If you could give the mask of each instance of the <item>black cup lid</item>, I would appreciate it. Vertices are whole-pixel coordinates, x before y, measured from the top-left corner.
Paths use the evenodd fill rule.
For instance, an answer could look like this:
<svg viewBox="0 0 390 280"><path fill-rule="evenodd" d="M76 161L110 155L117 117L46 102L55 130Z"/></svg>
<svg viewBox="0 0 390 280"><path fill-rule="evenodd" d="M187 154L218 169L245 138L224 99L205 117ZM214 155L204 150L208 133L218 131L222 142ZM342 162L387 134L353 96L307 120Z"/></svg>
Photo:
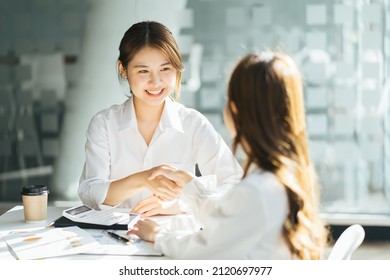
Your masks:
<svg viewBox="0 0 390 280"><path fill-rule="evenodd" d="M22 195L38 195L45 194L49 193L48 187L44 185L26 185L28 186L24 186L22 191Z"/></svg>

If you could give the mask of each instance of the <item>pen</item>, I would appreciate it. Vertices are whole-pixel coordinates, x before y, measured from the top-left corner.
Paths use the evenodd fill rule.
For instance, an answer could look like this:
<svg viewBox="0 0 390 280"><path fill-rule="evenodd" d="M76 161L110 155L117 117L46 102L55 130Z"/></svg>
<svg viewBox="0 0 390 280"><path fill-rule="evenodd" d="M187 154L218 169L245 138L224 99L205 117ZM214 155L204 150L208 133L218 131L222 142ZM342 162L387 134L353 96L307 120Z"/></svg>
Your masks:
<svg viewBox="0 0 390 280"><path fill-rule="evenodd" d="M107 231L108 234L115 239L123 242L127 244L132 243L134 242L130 239L128 239L118 234L113 232Z"/></svg>

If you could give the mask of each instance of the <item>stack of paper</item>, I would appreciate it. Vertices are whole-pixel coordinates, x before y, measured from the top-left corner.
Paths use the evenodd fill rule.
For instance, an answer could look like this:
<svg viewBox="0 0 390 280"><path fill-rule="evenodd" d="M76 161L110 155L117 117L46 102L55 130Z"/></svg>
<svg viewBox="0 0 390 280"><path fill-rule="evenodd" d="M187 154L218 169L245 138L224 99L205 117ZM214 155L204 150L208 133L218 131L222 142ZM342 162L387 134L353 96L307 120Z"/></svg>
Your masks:
<svg viewBox="0 0 390 280"><path fill-rule="evenodd" d="M100 245L87 231L75 226L74 227L58 228L47 228L24 232L14 232L2 237L13 255L18 259L37 259L68 255L83 253L85 253L89 251L98 249Z"/></svg>

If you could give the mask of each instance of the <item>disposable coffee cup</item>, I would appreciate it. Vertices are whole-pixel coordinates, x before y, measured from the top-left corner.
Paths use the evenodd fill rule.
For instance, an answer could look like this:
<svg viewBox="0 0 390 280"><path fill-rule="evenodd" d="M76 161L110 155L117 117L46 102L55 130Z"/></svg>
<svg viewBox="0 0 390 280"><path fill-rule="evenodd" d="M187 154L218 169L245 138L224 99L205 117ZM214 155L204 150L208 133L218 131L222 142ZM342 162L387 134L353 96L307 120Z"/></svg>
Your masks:
<svg viewBox="0 0 390 280"><path fill-rule="evenodd" d="M22 192L22 200L24 209L24 213L25 221L30 223L39 222L45 221L47 217L47 211L48 197L49 191L47 186L43 185L28 185L23 187Z"/></svg>

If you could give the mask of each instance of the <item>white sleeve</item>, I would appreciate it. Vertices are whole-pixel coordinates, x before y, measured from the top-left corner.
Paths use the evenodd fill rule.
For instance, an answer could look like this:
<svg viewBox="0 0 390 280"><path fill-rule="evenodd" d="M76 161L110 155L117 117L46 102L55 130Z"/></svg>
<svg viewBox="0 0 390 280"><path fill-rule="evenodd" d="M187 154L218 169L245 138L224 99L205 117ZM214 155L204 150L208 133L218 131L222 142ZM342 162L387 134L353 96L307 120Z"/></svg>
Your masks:
<svg viewBox="0 0 390 280"><path fill-rule="evenodd" d="M208 176L204 176L195 178L187 184L186 184L178 201L180 209L185 212L193 215L196 220L201 226L211 210L211 209L215 207L216 200L222 196L226 191L217 191L217 179L215 175Z"/></svg>
<svg viewBox="0 0 390 280"><path fill-rule="evenodd" d="M112 181L110 179L110 157L106 124L103 118L97 115L91 121L87 131L87 139L85 147L85 151L86 159L81 177L79 183L78 194L83 203L88 205L96 209L103 203L107 194L109 186Z"/></svg>
<svg viewBox="0 0 390 280"><path fill-rule="evenodd" d="M246 254L255 246L264 231L261 221L264 215L259 204L258 197L252 195L245 190L245 186L238 186L229 190L225 195L213 198L208 200L208 191L202 188L200 182L194 182L195 184L187 186L184 192L189 196L184 199L191 199L192 203L191 207L197 213L194 213L198 218L203 229L196 232L181 229L173 231L163 231L157 234L154 246L168 256L177 259L226 259L245 258ZM193 196L198 190L198 196L195 200ZM255 213L256 219L252 218Z"/></svg>
<svg viewBox="0 0 390 280"><path fill-rule="evenodd" d="M193 157L195 162L198 163L199 169L203 176L215 174L217 177L217 183L219 187L230 187L236 185L241 181L243 173L242 168L225 142L218 132L214 128L210 122L206 118L202 118L202 122L198 126L194 133L193 142Z"/></svg>

